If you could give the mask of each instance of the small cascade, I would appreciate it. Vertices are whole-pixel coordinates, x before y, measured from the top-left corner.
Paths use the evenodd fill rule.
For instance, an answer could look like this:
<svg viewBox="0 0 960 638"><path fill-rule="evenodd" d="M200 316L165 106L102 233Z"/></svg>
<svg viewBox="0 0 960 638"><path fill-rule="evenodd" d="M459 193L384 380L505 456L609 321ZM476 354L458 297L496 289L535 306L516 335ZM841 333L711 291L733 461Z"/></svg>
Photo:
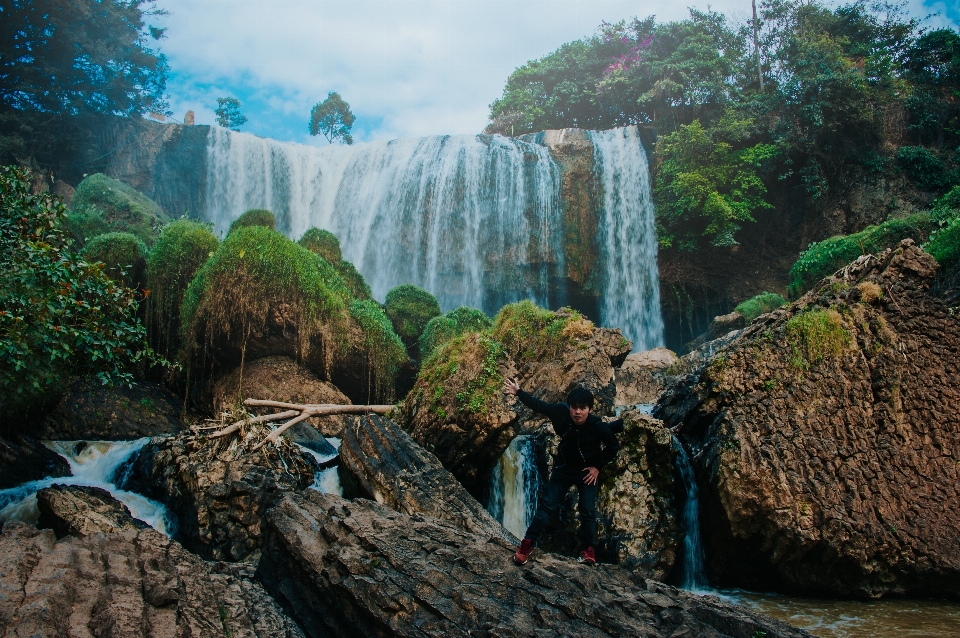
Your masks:
<svg viewBox="0 0 960 638"><path fill-rule="evenodd" d="M337 465L316 472L314 482L309 488L325 493L332 494L339 496L343 496L343 490L340 482ZM303 445L298 445L301 449L314 457L317 462L322 464L334 458L337 454L323 454ZM332 446L335 450L339 450L341 439L334 437L327 437L326 439Z"/></svg>
<svg viewBox="0 0 960 638"><path fill-rule="evenodd" d="M682 568L681 587L691 591L704 591L710 589L705 575L704 568L705 557L701 541L699 518L699 511L698 488L689 458L683 446L677 438L673 436L673 446L677 453L677 464L686 494L686 500L683 512L683 521L685 534L684 543L684 562Z"/></svg>
<svg viewBox="0 0 960 638"><path fill-rule="evenodd" d="M536 465L536 442L533 436L523 435L514 438L499 460L492 474L488 510L493 517L503 524L505 528L519 538L522 538L536 511L540 482L539 472Z"/></svg>
<svg viewBox="0 0 960 638"><path fill-rule="evenodd" d="M44 442L48 447L66 459L73 475L66 477L49 477L0 491L0 523L17 520L35 525L39 517L36 494L40 490L55 484L96 487L104 489L128 507L132 516L143 521L158 531L171 535L175 530L175 521L163 505L136 493L117 488L115 474L120 467L151 440L147 437L132 441L113 442L107 441L56 441Z"/></svg>

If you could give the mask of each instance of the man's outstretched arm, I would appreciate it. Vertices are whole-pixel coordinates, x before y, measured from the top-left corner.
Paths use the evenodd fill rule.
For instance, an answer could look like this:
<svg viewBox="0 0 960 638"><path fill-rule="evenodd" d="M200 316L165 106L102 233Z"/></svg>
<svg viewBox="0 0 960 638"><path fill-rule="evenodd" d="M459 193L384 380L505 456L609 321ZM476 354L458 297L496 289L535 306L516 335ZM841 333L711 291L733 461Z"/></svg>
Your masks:
<svg viewBox="0 0 960 638"><path fill-rule="evenodd" d="M558 415L558 411L561 416L568 410L561 404L553 404L545 402L537 398L521 389L518 380L507 378L504 383L503 389L506 394L514 395L525 405L534 411L544 415L552 419Z"/></svg>

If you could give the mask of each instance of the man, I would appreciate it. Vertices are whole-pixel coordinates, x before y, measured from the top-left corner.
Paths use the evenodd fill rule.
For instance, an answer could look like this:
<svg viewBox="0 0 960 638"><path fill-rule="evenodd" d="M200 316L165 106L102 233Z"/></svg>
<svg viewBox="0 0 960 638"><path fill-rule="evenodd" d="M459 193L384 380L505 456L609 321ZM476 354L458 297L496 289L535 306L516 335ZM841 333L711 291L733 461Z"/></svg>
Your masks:
<svg viewBox="0 0 960 638"><path fill-rule="evenodd" d="M534 517L514 557L518 565L526 563L539 537L546 529L571 485L576 485L579 495L580 533L581 549L579 561L589 565L596 564L594 545L597 525L596 502L598 490L597 479L601 467L615 458L620 448L613 432L623 428L616 422L608 425L591 412L595 398L587 388L575 387L568 395L566 403L547 404L521 389L517 379L505 379L504 392L516 396L524 405L549 418L560 441L553 468Z"/></svg>

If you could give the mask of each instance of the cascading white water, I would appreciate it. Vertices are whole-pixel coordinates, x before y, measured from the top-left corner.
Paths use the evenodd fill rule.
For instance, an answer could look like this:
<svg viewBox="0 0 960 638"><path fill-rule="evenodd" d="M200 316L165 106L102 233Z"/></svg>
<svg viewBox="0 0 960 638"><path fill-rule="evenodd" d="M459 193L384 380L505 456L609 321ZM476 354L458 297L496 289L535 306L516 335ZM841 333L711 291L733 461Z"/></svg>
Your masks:
<svg viewBox="0 0 960 638"><path fill-rule="evenodd" d="M106 490L128 507L133 517L141 520L160 532L172 534L174 530L174 521L162 504L135 493L119 489L114 482L114 475L120 466L149 442L150 438L142 438L135 441L114 442L104 441L83 442L79 441L53 441L44 443L51 449L66 459L73 475L68 477L49 477L0 491L0 522L18 520L35 524L39 517L36 495L37 491L55 484L98 487Z"/></svg>
<svg viewBox="0 0 960 638"><path fill-rule="evenodd" d="M295 239L312 226L330 230L340 239L344 258L354 263L370 285L376 298L383 299L390 287L411 282L432 292L446 311L463 304L493 312L506 303L528 298L544 306L564 302L551 296L551 281L563 275L559 194L560 173L545 147L499 136L443 136L321 148L280 142L214 128L209 136L206 218L224 232L234 218L248 208L269 208L278 218L278 229Z"/></svg>
<svg viewBox="0 0 960 638"><path fill-rule="evenodd" d="M704 571L704 552L702 547L699 520L699 509L698 488L690 461L684 447L677 438L673 437L673 446L677 453L677 465L686 493L686 500L683 513L684 529L685 534L684 543L684 562L682 568L682 577L681 586L685 589L693 591L701 591L710 590Z"/></svg>
<svg viewBox="0 0 960 638"><path fill-rule="evenodd" d="M335 466L321 470L315 474L314 482L309 488L325 493L332 494L340 496L344 495L338 472L338 468ZM322 454L303 445L298 445L302 450L313 456L318 463L323 463L330 460L336 456L336 454ZM328 437L326 440L337 450L339 450L341 439L334 437Z"/></svg>
<svg viewBox="0 0 960 638"><path fill-rule="evenodd" d="M602 187L603 197L602 215L598 235L606 273L602 307L602 325L620 328L633 343L635 351L647 350L663 345L663 321L661 312L657 258L658 247L648 161L636 126L589 133L594 149L596 178Z"/></svg>
<svg viewBox="0 0 960 638"><path fill-rule="evenodd" d="M488 510L494 518L503 524L505 528L519 538L522 538L536 511L539 488L539 473L536 466L535 449L535 441L532 436L522 435L514 438L499 460L491 476L491 486Z"/></svg>

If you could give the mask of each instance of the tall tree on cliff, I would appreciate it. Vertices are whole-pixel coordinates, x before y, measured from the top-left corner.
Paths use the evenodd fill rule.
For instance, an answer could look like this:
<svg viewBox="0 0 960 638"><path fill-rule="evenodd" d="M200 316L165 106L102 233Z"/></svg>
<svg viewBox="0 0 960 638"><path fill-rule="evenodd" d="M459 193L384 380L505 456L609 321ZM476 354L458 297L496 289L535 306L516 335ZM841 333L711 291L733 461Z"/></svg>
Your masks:
<svg viewBox="0 0 960 638"><path fill-rule="evenodd" d="M350 145L354 142L350 132L356 117L352 114L349 106L337 92L331 92L325 100L315 105L312 110L309 126L309 131L312 136L323 135L331 144L337 141Z"/></svg>
<svg viewBox="0 0 960 638"><path fill-rule="evenodd" d="M82 143L81 136L95 118L105 116L133 116L149 111L164 112L167 107L164 98L167 70L165 57L150 47L150 41L162 38L163 30L145 25L145 18L163 13L145 0L1 0L0 5L0 160L43 165L68 153Z"/></svg>
<svg viewBox="0 0 960 638"><path fill-rule="evenodd" d="M230 97L228 98L217 98L218 106L215 112L218 125L225 128L228 128L234 131L238 131L240 127L248 121L247 117L240 112L240 102L235 98Z"/></svg>

